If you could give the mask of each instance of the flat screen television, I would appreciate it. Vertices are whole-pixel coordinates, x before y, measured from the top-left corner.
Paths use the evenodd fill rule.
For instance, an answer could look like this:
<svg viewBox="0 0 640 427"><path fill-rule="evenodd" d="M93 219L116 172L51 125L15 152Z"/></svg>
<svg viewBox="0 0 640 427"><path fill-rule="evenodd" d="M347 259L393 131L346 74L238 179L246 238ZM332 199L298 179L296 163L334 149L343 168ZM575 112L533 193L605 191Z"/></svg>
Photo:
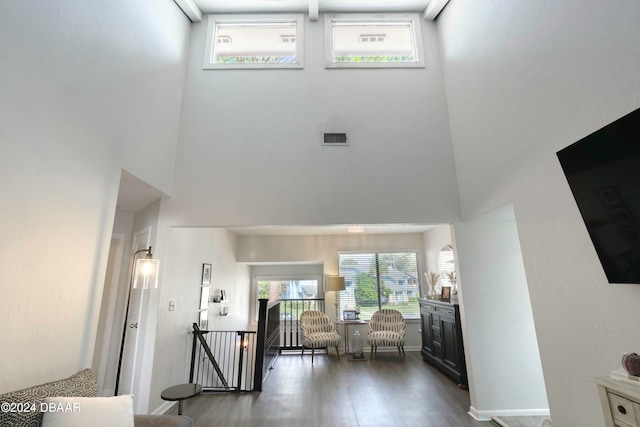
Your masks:
<svg viewBox="0 0 640 427"><path fill-rule="evenodd" d="M602 128L558 152L557 155L605 273L610 283L629 283L640 284L640 108Z"/></svg>

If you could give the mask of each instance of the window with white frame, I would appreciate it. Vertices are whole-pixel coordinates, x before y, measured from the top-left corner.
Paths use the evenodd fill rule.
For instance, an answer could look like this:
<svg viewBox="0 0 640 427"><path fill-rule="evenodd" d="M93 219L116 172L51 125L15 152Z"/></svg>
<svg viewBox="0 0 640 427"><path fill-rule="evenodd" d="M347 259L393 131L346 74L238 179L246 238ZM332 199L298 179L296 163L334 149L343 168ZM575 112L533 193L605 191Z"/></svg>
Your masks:
<svg viewBox="0 0 640 427"><path fill-rule="evenodd" d="M204 60L204 69L255 68L303 68L303 21L302 15L250 15L234 16L210 15L208 19L207 36Z"/></svg>
<svg viewBox="0 0 640 427"><path fill-rule="evenodd" d="M419 18L417 14L392 14L384 15L362 14L339 14L335 15L325 15L325 42L326 68L401 68L424 67L424 61Z"/></svg>
<svg viewBox="0 0 640 427"><path fill-rule="evenodd" d="M401 312L405 318L419 318L420 314L418 299L420 295L418 257L418 252L368 252L364 253L342 253L338 254L339 270L339 275L345 278L345 290L340 292L340 318L344 310L359 308L361 319L368 320L375 311L384 308L392 308Z"/></svg>

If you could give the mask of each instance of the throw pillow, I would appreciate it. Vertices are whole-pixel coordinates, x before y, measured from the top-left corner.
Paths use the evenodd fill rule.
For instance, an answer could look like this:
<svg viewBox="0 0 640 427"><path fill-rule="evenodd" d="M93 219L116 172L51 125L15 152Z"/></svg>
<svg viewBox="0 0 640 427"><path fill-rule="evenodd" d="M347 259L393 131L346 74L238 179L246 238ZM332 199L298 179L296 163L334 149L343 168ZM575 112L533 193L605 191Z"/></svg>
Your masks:
<svg viewBox="0 0 640 427"><path fill-rule="evenodd" d="M0 395L0 403L9 404L10 408L19 409L15 411L5 412L0 412L0 426L22 426L37 427L41 425L42 418L41 405L46 397L61 396L75 396L92 397L97 396L98 392L97 382L95 376L90 369L85 369L67 378Z"/></svg>
<svg viewBox="0 0 640 427"><path fill-rule="evenodd" d="M134 427L133 414L133 399L131 395L123 395L112 397L58 397L46 398L42 426L44 427Z"/></svg>

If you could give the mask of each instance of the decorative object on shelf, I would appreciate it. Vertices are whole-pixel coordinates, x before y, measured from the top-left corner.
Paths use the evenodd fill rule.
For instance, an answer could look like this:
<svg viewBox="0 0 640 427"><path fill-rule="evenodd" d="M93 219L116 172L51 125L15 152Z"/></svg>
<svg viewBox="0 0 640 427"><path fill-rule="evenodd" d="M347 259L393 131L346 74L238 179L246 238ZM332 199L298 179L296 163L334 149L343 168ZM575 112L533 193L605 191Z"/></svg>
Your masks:
<svg viewBox="0 0 640 427"><path fill-rule="evenodd" d="M455 270L453 270L446 273L446 275L448 280L451 285L451 294L453 295L457 294L457 289L456 282L457 284L456 274Z"/></svg>
<svg viewBox="0 0 640 427"><path fill-rule="evenodd" d="M211 276L212 268L211 264L204 263L203 266L202 270L202 274L201 285L210 285L211 283Z"/></svg>
<svg viewBox="0 0 640 427"><path fill-rule="evenodd" d="M360 320L359 314L360 316L361 310L360 305L356 305L355 310L356 316L356 320Z"/></svg>
<svg viewBox="0 0 640 427"><path fill-rule="evenodd" d="M427 283L428 287L427 294L427 299L437 299L437 294L435 288L437 284L440 277L440 275L432 271L428 273L424 273Z"/></svg>
<svg viewBox="0 0 640 427"><path fill-rule="evenodd" d="M450 301L452 288L450 287L452 286L442 286L440 298L440 300L447 302Z"/></svg>
<svg viewBox="0 0 640 427"><path fill-rule="evenodd" d="M213 298L213 302L216 303L226 302L227 300L227 298L225 290L218 290L214 296Z"/></svg>
<svg viewBox="0 0 640 427"><path fill-rule="evenodd" d="M357 314L355 310L343 310L343 319L344 321L348 321L357 320Z"/></svg>
<svg viewBox="0 0 640 427"><path fill-rule="evenodd" d="M634 353L624 353L622 357L622 366L628 374L636 377L640 377L640 357L637 353L633 352Z"/></svg>
<svg viewBox="0 0 640 427"><path fill-rule="evenodd" d="M364 359L363 344L362 338L360 334L358 329L356 329L353 336L353 345L352 343L353 350L350 356L351 356L352 359Z"/></svg>
<svg viewBox="0 0 640 427"><path fill-rule="evenodd" d="M457 293L455 270L455 260L453 247L449 244L441 248L438 260L438 269L441 276L441 286L451 286L452 295ZM437 290L438 294L441 290Z"/></svg>

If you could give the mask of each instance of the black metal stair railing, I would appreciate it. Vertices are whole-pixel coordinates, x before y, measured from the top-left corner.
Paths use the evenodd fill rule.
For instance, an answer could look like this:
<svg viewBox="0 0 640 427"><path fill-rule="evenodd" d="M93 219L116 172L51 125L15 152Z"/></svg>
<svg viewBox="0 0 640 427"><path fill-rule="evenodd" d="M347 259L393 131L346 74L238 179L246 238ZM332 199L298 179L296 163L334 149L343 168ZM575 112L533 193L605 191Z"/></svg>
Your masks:
<svg viewBox="0 0 640 427"><path fill-rule="evenodd" d="M280 336L281 350L300 350L302 347L302 335L298 319L301 313L307 310L316 310L324 312L325 304L324 299L288 299L280 301Z"/></svg>
<svg viewBox="0 0 640 427"><path fill-rule="evenodd" d="M201 384L204 391L254 391L254 376L256 352L256 331L204 331L199 329L198 324L193 323L194 335L189 382Z"/></svg>
<svg viewBox="0 0 640 427"><path fill-rule="evenodd" d="M280 340L280 301L270 302L263 298L259 302L259 315L257 331L218 331L200 330L197 323L193 323L193 339L189 382L201 384L204 392L211 391L261 391L263 382L279 356L281 347Z"/></svg>
<svg viewBox="0 0 640 427"><path fill-rule="evenodd" d="M193 323L193 338L189 382L201 384L204 391L260 391L264 380L282 350L300 350L302 346L302 335L298 320L301 313L307 310L315 310L324 311L325 305L324 299L293 299L270 303L266 300L260 300L258 327L258 331L218 331L200 330L197 324Z"/></svg>

